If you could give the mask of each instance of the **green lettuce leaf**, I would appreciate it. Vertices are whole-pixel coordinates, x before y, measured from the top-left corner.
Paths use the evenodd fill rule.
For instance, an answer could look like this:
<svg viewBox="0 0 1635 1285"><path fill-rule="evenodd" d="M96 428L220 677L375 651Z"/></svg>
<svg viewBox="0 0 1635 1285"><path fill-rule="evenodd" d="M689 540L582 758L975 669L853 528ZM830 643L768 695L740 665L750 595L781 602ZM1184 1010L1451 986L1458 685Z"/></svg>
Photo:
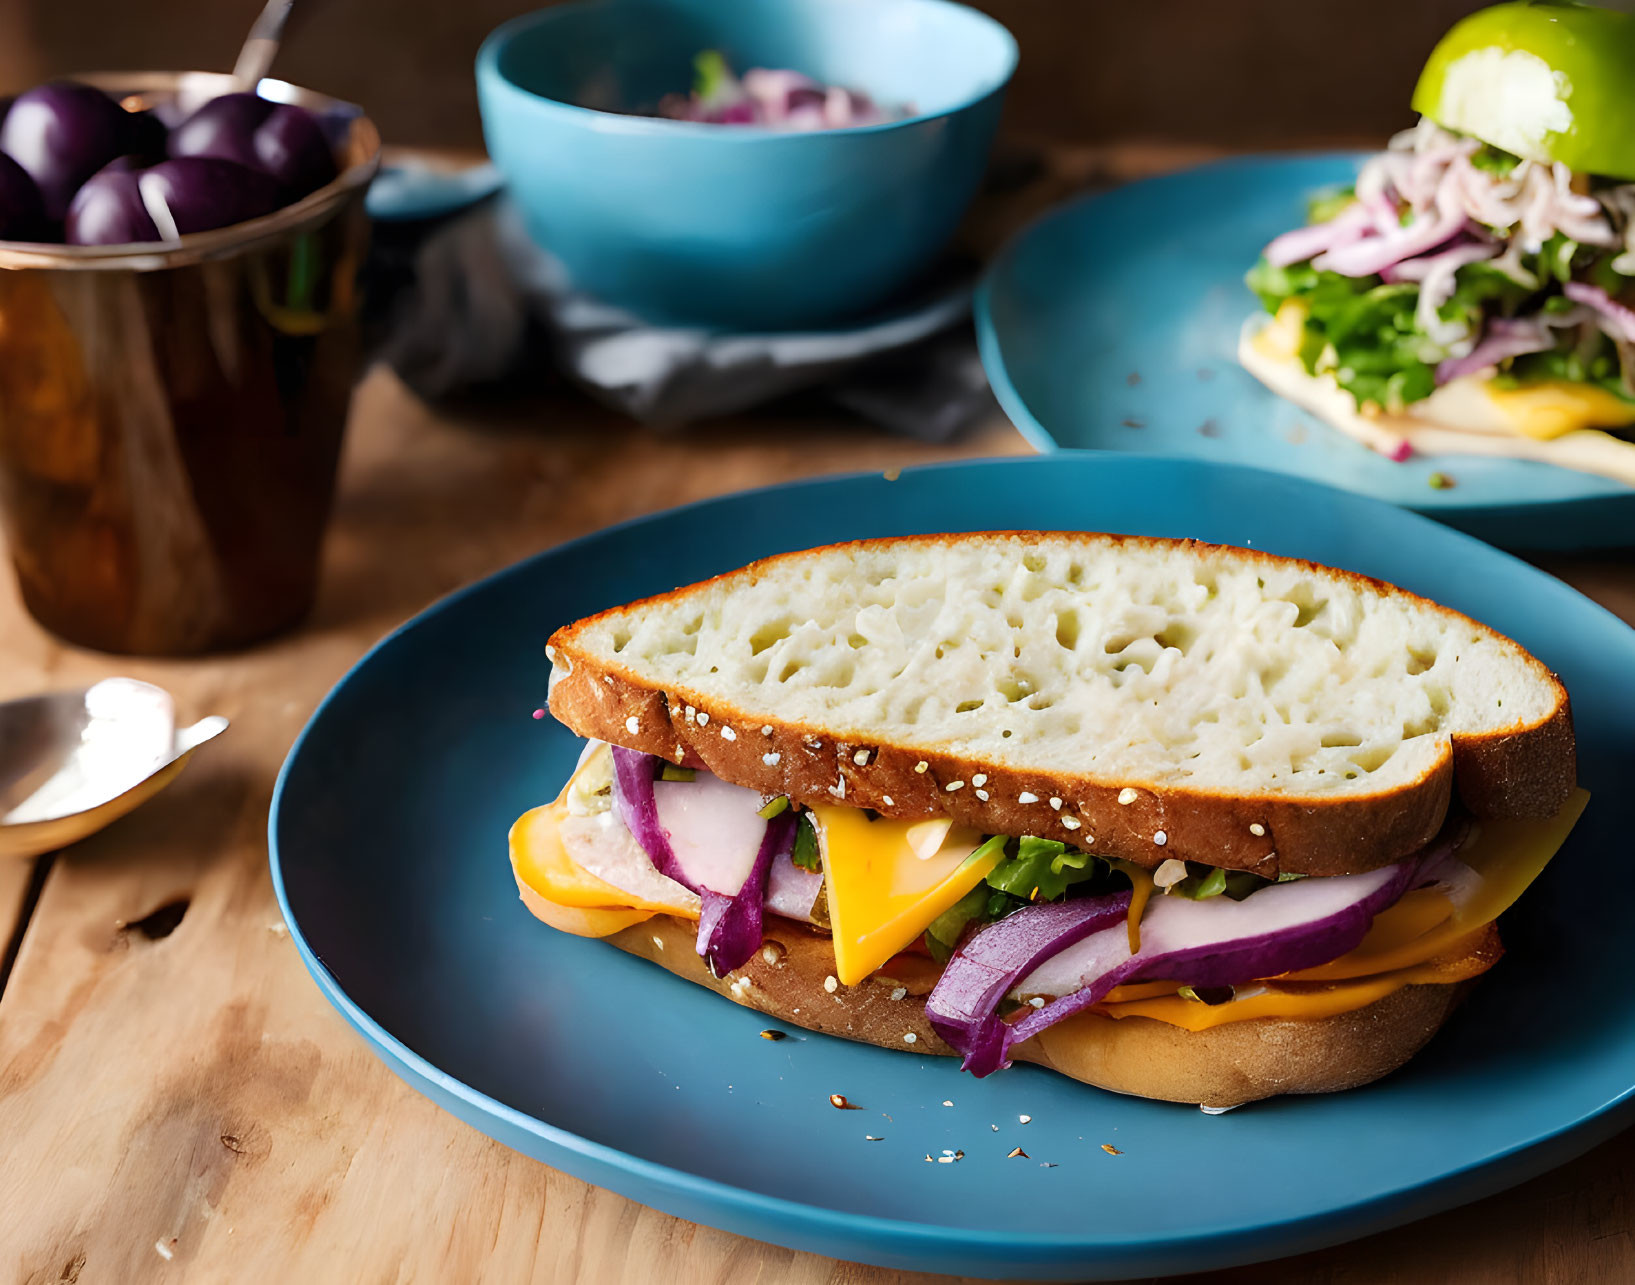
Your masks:
<svg viewBox="0 0 1635 1285"><path fill-rule="evenodd" d="M1465 265L1456 272L1454 293L1438 311L1442 319L1448 321L1461 320L1474 331L1486 316L1511 316L1516 314L1534 291L1520 284L1502 270L1488 262Z"/></svg>
<svg viewBox="0 0 1635 1285"><path fill-rule="evenodd" d="M956 948L960 937L969 923L975 920L986 920L992 917L988 914L989 889L980 882L955 904L932 921L924 935L925 944L937 962L946 964Z"/></svg>
<svg viewBox="0 0 1635 1285"><path fill-rule="evenodd" d="M820 870L821 862L816 835L808 814L803 812L799 815L791 858L794 864L803 869L814 872Z"/></svg>
<svg viewBox="0 0 1635 1285"><path fill-rule="evenodd" d="M696 54L693 60L694 75L693 92L696 97L705 102L710 102L729 89L733 81L733 76L726 58L719 50L705 49Z"/></svg>
<svg viewBox="0 0 1635 1285"><path fill-rule="evenodd" d="M1171 895L1178 895L1189 899L1200 900L1220 895L1227 890L1227 873L1221 868L1210 868L1205 876L1191 875L1174 885L1168 890Z"/></svg>
<svg viewBox="0 0 1635 1285"><path fill-rule="evenodd" d="M1501 387L1519 387L1531 382L1560 381L1590 384L1635 404L1635 394L1626 383L1616 348L1610 339L1599 334L1584 344L1519 357L1511 363L1509 371L1495 379L1495 385Z"/></svg>
<svg viewBox="0 0 1635 1285"><path fill-rule="evenodd" d="M1070 850L1065 843L1028 836L1019 838L1016 854L1001 861L988 876L986 882L992 888L1025 901L1060 899L1071 885L1096 877L1101 871L1101 864L1091 854Z"/></svg>
<svg viewBox="0 0 1635 1285"><path fill-rule="evenodd" d="M1356 200L1354 185L1345 186L1323 189L1311 194L1307 202L1307 221L1308 225L1328 222L1340 214Z"/></svg>
<svg viewBox="0 0 1635 1285"><path fill-rule="evenodd" d="M1520 164L1521 158L1509 152L1484 142L1470 157L1470 163L1477 169L1500 175L1508 175Z"/></svg>
<svg viewBox="0 0 1635 1285"><path fill-rule="evenodd" d="M1289 298L1296 298L1307 307L1306 340L1299 355L1309 373L1332 372L1340 385L1361 403L1374 403L1394 410L1427 396L1435 389L1435 366L1442 356L1418 330L1415 314L1419 287L1412 283L1385 284L1379 277L1352 278L1313 268L1309 262L1276 269L1263 259L1247 274L1246 283L1273 313Z"/></svg>
<svg viewBox="0 0 1635 1285"><path fill-rule="evenodd" d="M994 922L1035 901L1059 900L1070 887L1107 876L1109 869L1105 863L1087 853L1075 851L1060 842L1027 836L1015 840L994 835L972 854L972 860L992 850L995 844L1013 852L1001 859L989 876L928 926L923 940L935 959L945 963L969 924Z"/></svg>
<svg viewBox="0 0 1635 1285"><path fill-rule="evenodd" d="M1320 274L1307 262L1283 267L1275 267L1262 257L1246 274L1245 283L1257 295L1268 312L1274 314L1285 300L1307 292L1315 284Z"/></svg>

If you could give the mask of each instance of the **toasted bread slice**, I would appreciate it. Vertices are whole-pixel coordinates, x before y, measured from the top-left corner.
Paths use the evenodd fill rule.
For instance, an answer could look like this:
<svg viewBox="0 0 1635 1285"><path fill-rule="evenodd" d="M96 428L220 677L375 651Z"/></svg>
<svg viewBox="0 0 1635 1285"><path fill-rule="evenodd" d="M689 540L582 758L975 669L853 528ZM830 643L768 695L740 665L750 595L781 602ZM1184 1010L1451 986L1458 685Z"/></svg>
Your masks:
<svg viewBox="0 0 1635 1285"><path fill-rule="evenodd" d="M862 541L766 559L734 573L579 621L552 636L550 710L576 732L703 768L735 783L810 804L842 802L904 819L945 815L989 833L1038 835L1154 867L1169 856L1271 874L1352 874L1395 861L1428 842L1442 825L1454 785L1477 816L1553 816L1576 782L1568 694L1546 667L1503 635L1396 587L1289 558L1189 541L1078 533L1007 532Z"/></svg>
<svg viewBox="0 0 1635 1285"><path fill-rule="evenodd" d="M1086 1012L1013 1048L1016 1060L1036 1063L1080 1081L1117 1092L1211 1107L1229 1107L1276 1095L1334 1092L1366 1084L1400 1067L1434 1035L1473 982L1407 985L1362 1008L1316 1019L1258 1018L1194 1032L1146 1017L1109 1018ZM607 938L610 943L759 1012L806 1029L906 1052L953 1055L925 1018L924 987L900 986L895 979L878 976L856 987L828 990L834 956L829 938L783 922L770 931L761 951L741 969L720 979L713 976L695 950L696 926L689 921L659 915Z"/></svg>
<svg viewBox="0 0 1635 1285"><path fill-rule="evenodd" d="M1425 455L1472 454L1534 461L1607 477L1635 488L1635 444L1601 429L1579 428L1547 440L1506 431L1470 399L1437 395L1414 407L1414 413L1363 414L1354 399L1330 376L1313 376L1297 358L1270 351L1255 342L1258 318L1246 326L1239 340L1239 363L1273 392L1296 404L1334 428L1386 456L1397 456L1404 448Z"/></svg>

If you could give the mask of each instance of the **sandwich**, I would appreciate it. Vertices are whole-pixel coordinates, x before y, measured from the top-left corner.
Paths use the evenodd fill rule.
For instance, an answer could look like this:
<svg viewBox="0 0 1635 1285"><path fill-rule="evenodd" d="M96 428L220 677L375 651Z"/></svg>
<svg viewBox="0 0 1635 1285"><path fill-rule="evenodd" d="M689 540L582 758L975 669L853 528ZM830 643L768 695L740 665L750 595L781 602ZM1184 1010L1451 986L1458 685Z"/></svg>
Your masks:
<svg viewBox="0 0 1635 1285"><path fill-rule="evenodd" d="M1377 1079L1411 1058L1503 951L1494 923L1554 856L1582 810L1568 694L1548 668L1504 635L1404 590L1312 563L1190 541L1079 533L1004 532L869 540L783 555L568 625L549 638L549 712L587 743L561 793L514 823L509 850L523 903L546 925L609 943L784 1023L911 1053L955 1055L978 1077L1027 1060L1105 1089L1219 1109L1277 1094L1337 1091Z"/></svg>
<svg viewBox="0 0 1635 1285"><path fill-rule="evenodd" d="M1273 239L1246 280L1270 316L1250 320L1240 337L1239 360L1260 381L1336 428L1399 462L1416 452L1481 454L1542 461L1635 485L1635 15L1563 3L1511 3L1479 11L1456 24L1431 53L1412 98L1419 121L1363 163L1354 184L1310 199L1307 224Z"/></svg>

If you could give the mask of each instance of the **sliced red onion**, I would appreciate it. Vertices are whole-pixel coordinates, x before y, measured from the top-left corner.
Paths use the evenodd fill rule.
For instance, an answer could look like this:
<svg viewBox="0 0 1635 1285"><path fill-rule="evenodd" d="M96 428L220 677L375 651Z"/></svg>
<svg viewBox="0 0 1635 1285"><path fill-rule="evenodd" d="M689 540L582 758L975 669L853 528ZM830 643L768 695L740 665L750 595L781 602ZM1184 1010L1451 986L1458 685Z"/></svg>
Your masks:
<svg viewBox="0 0 1635 1285"><path fill-rule="evenodd" d="M1416 306L1416 323L1422 332L1438 344L1450 344L1469 337L1469 323L1461 319L1447 323L1439 316L1439 308L1453 296L1457 287L1456 273L1460 268L1497 257L1498 245L1484 241L1466 241L1452 246L1433 255L1395 265L1395 272L1400 275L1411 266L1420 281L1420 291Z"/></svg>
<svg viewBox="0 0 1635 1285"><path fill-rule="evenodd" d="M784 69L752 68L736 79L729 75L709 98L677 94L666 95L659 105L660 116L706 123L754 125L791 130L814 130L880 123L890 118L867 94L839 87L826 87L800 72Z"/></svg>
<svg viewBox="0 0 1635 1285"><path fill-rule="evenodd" d="M659 820L655 796L655 781L659 760L655 756L612 745L610 749L613 759L613 800L619 816L661 873L696 892L701 891L679 866Z"/></svg>
<svg viewBox="0 0 1635 1285"><path fill-rule="evenodd" d="M1417 207L1427 207L1436 203L1451 171L1461 164L1469 166L1468 156L1479 146L1473 138L1435 145L1413 156L1402 190L1413 194L1411 198Z"/></svg>
<svg viewBox="0 0 1635 1285"><path fill-rule="evenodd" d="M1455 914L1464 909L1482 888L1485 882L1481 874L1451 853L1423 871L1418 886L1436 885L1453 906Z"/></svg>
<svg viewBox="0 0 1635 1285"><path fill-rule="evenodd" d="M1593 310L1599 316L1601 328L1612 338L1626 342L1635 342L1635 310L1612 299L1606 290L1586 282L1570 281L1563 285L1563 292L1568 298Z"/></svg>
<svg viewBox="0 0 1635 1285"><path fill-rule="evenodd" d="M1009 990L1040 963L1090 936L1113 930L1122 933L1131 894L1125 893L1026 906L1006 918L971 935L951 959L926 1002L926 1014L936 1032L963 1056L962 1068L981 1076L1008 1064L1009 1028L999 1017L996 1008Z"/></svg>
<svg viewBox="0 0 1635 1285"><path fill-rule="evenodd" d="M819 893L824 885L822 872L804 869L793 862L791 851L773 859L768 878L765 905L766 910L786 918L809 923L815 922L813 911Z"/></svg>
<svg viewBox="0 0 1635 1285"><path fill-rule="evenodd" d="M1420 212L1408 226L1376 236L1368 237L1326 252L1313 261L1314 267L1352 277L1364 277L1378 274L1404 260L1428 253L1444 245L1460 232L1471 226L1457 194L1448 189L1439 190L1435 210Z"/></svg>
<svg viewBox="0 0 1635 1285"><path fill-rule="evenodd" d="M780 124L787 121L792 111L801 106L815 104L821 107L824 97L823 91L810 78L791 70L754 68L745 72L742 78L743 89L756 106L761 122L769 124Z"/></svg>
<svg viewBox="0 0 1635 1285"><path fill-rule="evenodd" d="M797 819L793 811L787 810L765 823L763 836L750 871L737 892L730 896L706 889L702 893L702 906L697 943L698 953L706 958L713 974L718 977L744 965L760 947L763 939L763 909L770 870L779 861L787 862L793 846Z"/></svg>
<svg viewBox="0 0 1635 1285"><path fill-rule="evenodd" d="M1331 961L1359 946L1376 914L1397 900L1410 884L1418 863L1406 862L1362 875L1309 879L1267 887L1240 902L1221 896L1199 901L1167 897L1150 904L1142 919L1140 952L1130 955L1127 931L1121 926L1099 932L1021 980L1022 990L1061 997L1029 1013L1003 1031L1003 1051L1062 1020L1096 1004L1116 985L1156 979L1179 981L1192 986L1230 986Z"/></svg>
<svg viewBox="0 0 1635 1285"><path fill-rule="evenodd" d="M1376 230L1382 233L1399 224L1398 205L1400 190L1394 170L1393 153L1386 152L1372 158L1361 168L1354 190L1358 202L1370 212Z"/></svg>
<svg viewBox="0 0 1635 1285"><path fill-rule="evenodd" d="M676 827L674 837L662 820L655 779L658 758L612 745L614 769L613 792L616 811L660 872L700 894L702 902L697 948L718 977L742 965L761 944L762 911L769 871L776 856L788 854L793 844L795 817L789 810L767 823L758 816L759 795L727 785L708 773L699 773L692 782L668 782L663 785L701 791L697 807L673 799L667 788L663 812ZM740 824L736 805L748 801L749 818L758 829L758 842L746 862L741 851L751 828ZM706 834L716 825L728 828L718 859Z"/></svg>
<svg viewBox="0 0 1635 1285"><path fill-rule="evenodd" d="M1390 281L1424 282L1445 271L1450 264L1455 268L1496 256L1498 248L1497 244L1470 236L1461 235L1455 241L1431 254L1406 259L1385 269L1381 275Z"/></svg>
<svg viewBox="0 0 1635 1285"><path fill-rule="evenodd" d="M1117 985L1148 980L1167 980L1195 986L1235 985L1329 962L1360 945L1376 915L1448 859L1469 834L1467 821L1453 820L1426 850L1402 862L1360 875L1307 879L1270 885L1238 902L1222 895L1199 901L1167 896L1150 901L1141 920L1141 950L1132 955L1124 919L1128 899L1097 898L1028 907L972 935L956 952L925 1006L934 1028L964 1057L963 1068L981 1077L1009 1064L1009 1048L1098 1002ZM1059 997L1006 1025L996 1009L1004 995Z"/></svg>
<svg viewBox="0 0 1635 1285"><path fill-rule="evenodd" d="M1549 350L1555 343L1555 338L1540 317L1522 319L1496 319L1489 323L1483 337L1466 356L1450 358L1440 363L1436 371L1436 381L1439 385L1492 366L1513 357Z"/></svg>
<svg viewBox="0 0 1635 1285"><path fill-rule="evenodd" d="M691 781L657 781L653 786L657 819L676 863L690 886L735 897L751 874L768 823L758 813L763 804L761 793L732 785L707 772L699 771Z"/></svg>
<svg viewBox="0 0 1635 1285"><path fill-rule="evenodd" d="M1272 267L1285 267L1308 260L1328 250L1360 240L1373 227L1373 215L1368 207L1359 202L1348 207L1329 221L1294 229L1277 237L1266 246L1262 253Z"/></svg>
<svg viewBox="0 0 1635 1285"><path fill-rule="evenodd" d="M1421 125L1392 139L1388 149L1369 158L1361 167L1355 187L1357 202L1373 216L1369 234L1341 237L1307 228L1293 241L1277 240L1279 257L1307 249L1320 256L1315 266L1350 276L1387 275L1397 262L1431 252L1464 226L1498 232L1519 252L1535 253L1557 231L1580 243L1604 246L1616 245L1615 223L1599 199L1572 190L1573 174L1563 165L1522 161L1505 175L1475 168L1470 159L1478 144L1422 120ZM1399 201L1415 212L1414 220L1404 229L1398 217ZM1508 255L1503 268L1519 280L1526 275Z"/></svg>

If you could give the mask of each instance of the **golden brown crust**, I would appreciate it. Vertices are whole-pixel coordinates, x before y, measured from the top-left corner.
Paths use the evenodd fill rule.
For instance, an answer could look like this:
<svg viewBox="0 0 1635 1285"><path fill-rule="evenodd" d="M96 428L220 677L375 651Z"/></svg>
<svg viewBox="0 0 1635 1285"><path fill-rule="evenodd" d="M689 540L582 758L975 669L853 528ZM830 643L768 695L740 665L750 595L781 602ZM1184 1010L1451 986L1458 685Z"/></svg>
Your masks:
<svg viewBox="0 0 1635 1285"><path fill-rule="evenodd" d="M1359 873L1396 861L1428 843L1441 827L1457 779L1461 798L1478 816L1553 816L1576 782L1571 715L1565 691L1552 673L1517 647L1558 694L1554 711L1541 721L1474 736L1456 736L1416 782L1387 791L1343 796L1240 796L1149 782L1097 780L1083 773L1019 770L948 753L867 742L780 720L757 717L683 687L658 688L623 666L603 663L578 645L579 633L607 611L559 630L550 638L556 665L549 701L551 713L577 733L709 770L728 781L809 805L843 803L905 819L946 815L986 833L1033 834L1154 867L1170 856L1273 876L1281 872L1320 875ZM1294 565L1466 619L1404 590L1362 576L1251 550L1232 549L1245 560ZM1218 548L1196 541L1081 533L1086 540L1203 550ZM759 577L802 552L762 560L730 576ZM916 538L947 543L999 534L1061 538L1060 533L1022 532ZM630 611L701 588L689 586L615 610ZM1136 791L1133 803L1117 803L1125 788ZM833 548L865 547L889 541L859 541ZM972 778L986 774L980 799Z"/></svg>
<svg viewBox="0 0 1635 1285"><path fill-rule="evenodd" d="M1257 1019L1191 1032L1150 1018L1128 1017L1115 1020L1090 1013L1070 1019L1013 1049L1014 1057L1115 1092L1213 1107L1232 1106L1279 1094L1332 1092L1365 1084L1399 1068L1431 1038L1469 988L1470 982L1407 986L1359 1010L1313 1020ZM612 944L772 1018L808 1029L880 1046L914 1052L953 1055L925 1018L923 979L873 977L859 986L827 988L834 971L831 939L785 921L769 919L764 947L743 968L723 979L713 978L695 950L696 924L659 915L606 939Z"/></svg>
<svg viewBox="0 0 1635 1285"><path fill-rule="evenodd" d="M1150 1018L1111 1019L1091 1012L1071 1018L1014 1050L1017 1057L1112 1091L1211 1107L1229 1107L1277 1095L1336 1092L1369 1083L1403 1066L1436 1033L1472 984L1468 982L1406 986L1362 1008L1318 1020L1255 1019L1193 1032Z"/></svg>
<svg viewBox="0 0 1635 1285"><path fill-rule="evenodd" d="M1560 810L1576 785L1576 746L1570 703L1563 687L1560 702L1550 717L1521 736L1499 733L1453 739L1453 770L1461 801L1477 816L1504 819L1547 817Z"/></svg>

